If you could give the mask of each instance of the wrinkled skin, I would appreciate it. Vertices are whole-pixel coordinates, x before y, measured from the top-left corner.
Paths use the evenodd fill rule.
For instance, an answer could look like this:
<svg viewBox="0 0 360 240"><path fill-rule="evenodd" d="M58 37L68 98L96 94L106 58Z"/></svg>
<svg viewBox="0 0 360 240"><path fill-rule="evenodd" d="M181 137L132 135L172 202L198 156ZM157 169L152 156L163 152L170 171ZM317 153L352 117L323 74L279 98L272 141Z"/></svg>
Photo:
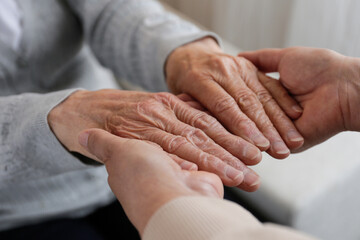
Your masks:
<svg viewBox="0 0 360 240"><path fill-rule="evenodd" d="M330 50L301 47L283 49L266 49L253 52L243 52L238 55L245 57L255 64L259 69L265 72L280 72L280 81L303 107L303 114L295 121L295 125L305 139L305 144L298 151L304 150L322 142L334 135L342 131L349 130L360 131L360 113L359 109L360 103L360 66L359 59L344 56ZM280 82L266 77L259 78L277 100L282 97L274 85Z"/></svg>
<svg viewBox="0 0 360 240"><path fill-rule="evenodd" d="M219 177L208 172L183 170L160 148L142 141L117 137L105 131L98 129L91 129L85 131L79 135L79 140L85 148L88 151L98 159L104 163L108 172L108 182L111 188L123 207L128 217L141 234L150 218L160 207L174 199L179 197L190 196L205 196L209 197L222 198L224 192L222 183Z"/></svg>
<svg viewBox="0 0 360 240"><path fill-rule="evenodd" d="M153 93L113 90L101 90L99 91L77 91L50 112L49 117L50 126L59 140L71 151L79 152L89 157L96 158L88 154L77 142L77 136L82 130L90 128L100 128L120 137L143 140L159 146L172 156L181 165L189 165L189 168L195 168L187 162L194 162L199 169L217 174L227 186L237 186L248 191L255 191L259 185L259 178L256 173L245 165L257 164L261 159L261 152L255 146L239 137L230 133L213 117L204 112L191 107L170 93Z"/></svg>
<svg viewBox="0 0 360 240"><path fill-rule="evenodd" d="M296 119L301 115L302 110L298 105L287 93L281 84L277 86L285 94L281 106L277 103L268 91L261 83L258 78L258 71L250 61L240 57L236 57L223 53L216 42L209 37L178 48L169 56L166 66L167 83L171 91L176 94L185 93L190 96L221 122L223 126L235 135L239 136L263 150L267 150L269 154L276 158L286 158L290 153L289 149L299 148L303 143L303 139L289 118Z"/></svg>

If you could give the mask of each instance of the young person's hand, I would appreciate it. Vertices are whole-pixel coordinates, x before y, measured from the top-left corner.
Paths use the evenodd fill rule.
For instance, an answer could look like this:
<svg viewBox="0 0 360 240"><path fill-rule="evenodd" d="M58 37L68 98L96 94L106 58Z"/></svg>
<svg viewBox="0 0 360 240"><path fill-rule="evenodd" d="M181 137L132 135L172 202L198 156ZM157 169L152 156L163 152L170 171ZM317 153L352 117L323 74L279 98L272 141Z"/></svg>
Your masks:
<svg viewBox="0 0 360 240"><path fill-rule="evenodd" d="M302 116L295 121L295 125L305 139L305 145L299 150L303 150L321 142L338 133L345 130L360 131L360 66L359 59L344 56L330 50L301 47L283 49L267 49L250 52L243 52L238 55L248 59L263 72L280 72L280 82L263 75L259 78L278 102L282 102L282 93L276 90L275 85L283 84L301 105L303 109Z"/></svg>
<svg viewBox="0 0 360 240"><path fill-rule="evenodd" d="M184 170L177 164L173 160L179 161L177 156L166 153L159 146L138 140L122 138L100 129L90 129L83 132L79 135L79 142L84 148L84 150L95 156L105 164L108 174L108 182L112 190L122 205L128 217L141 234L151 216L163 205L176 198L187 196L203 196L223 198L223 186L219 177L214 174L206 172ZM189 169L193 168L191 164L183 160L182 165Z"/></svg>

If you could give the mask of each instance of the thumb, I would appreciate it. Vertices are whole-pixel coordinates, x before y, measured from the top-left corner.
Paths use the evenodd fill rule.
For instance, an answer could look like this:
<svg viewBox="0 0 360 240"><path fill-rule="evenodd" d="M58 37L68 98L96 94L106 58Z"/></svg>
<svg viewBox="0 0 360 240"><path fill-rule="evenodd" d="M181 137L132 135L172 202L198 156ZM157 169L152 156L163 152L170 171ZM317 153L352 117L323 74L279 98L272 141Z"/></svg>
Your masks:
<svg viewBox="0 0 360 240"><path fill-rule="evenodd" d="M279 64L284 54L284 50L282 49L262 49L262 50L243 52L239 53L238 55L239 57L243 57L247 59L253 63L258 69L266 73L267 72L278 72Z"/></svg>
<svg viewBox="0 0 360 240"><path fill-rule="evenodd" d="M85 148L89 153L95 156L103 163L116 157L119 158L119 154L121 154L126 147L128 140L114 135L104 130L98 129L89 129L81 132L78 137L79 144Z"/></svg>

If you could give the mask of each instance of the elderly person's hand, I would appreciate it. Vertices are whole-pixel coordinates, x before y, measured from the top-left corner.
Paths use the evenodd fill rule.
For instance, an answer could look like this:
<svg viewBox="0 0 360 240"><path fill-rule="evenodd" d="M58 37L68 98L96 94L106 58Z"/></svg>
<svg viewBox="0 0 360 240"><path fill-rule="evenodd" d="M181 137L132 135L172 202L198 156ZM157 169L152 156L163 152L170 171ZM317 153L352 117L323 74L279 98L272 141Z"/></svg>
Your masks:
<svg viewBox="0 0 360 240"><path fill-rule="evenodd" d="M223 197L223 187L221 181L218 176L207 172L182 170L161 148L136 139L127 139L115 136L105 131L97 129L92 129L82 132L79 136L79 140L80 144L99 160L104 163L109 175L108 182L112 190L122 205L128 217L141 234L150 218L160 207L176 198L186 196L203 196L221 198Z"/></svg>
<svg viewBox="0 0 360 240"><path fill-rule="evenodd" d="M232 133L239 136L263 150L267 150L270 155L277 158L286 158L290 153L289 149L299 148L303 143L303 139L288 116L294 119L300 116L302 110L280 85L278 86L284 94L280 107L257 78L258 71L252 63L243 58L231 56L222 52L217 43L211 38L205 38L178 48L169 56L166 66L166 75L169 88L174 94L186 93L199 102ZM236 147L242 148L235 143Z"/></svg>
<svg viewBox="0 0 360 240"><path fill-rule="evenodd" d="M200 169L217 174L227 186L237 186L248 191L255 191L259 185L259 176L244 164L251 165L258 163L261 159L261 153L259 149L241 138L230 133L213 117L203 111L197 110L170 93L153 93L115 90L101 90L99 91L77 91L51 111L48 118L49 123L53 131L59 140L68 150L81 153L86 156L93 158L78 144L77 135L83 130L89 128L99 128L121 137L144 140L158 145L170 154L176 155L180 165L185 160L195 163Z"/></svg>
<svg viewBox="0 0 360 240"><path fill-rule="evenodd" d="M280 72L280 81L275 80L268 77L261 77L262 85L266 86L275 98L281 96L274 86L282 83L303 107L303 113L300 118L295 121L295 125L305 139L305 145L300 150L304 150L327 139L341 131L349 130L360 131L360 60L356 58L347 57L330 50L301 47L294 47L285 49L266 49L253 52L244 52L239 55L245 57L251 61L261 70L265 72Z"/></svg>

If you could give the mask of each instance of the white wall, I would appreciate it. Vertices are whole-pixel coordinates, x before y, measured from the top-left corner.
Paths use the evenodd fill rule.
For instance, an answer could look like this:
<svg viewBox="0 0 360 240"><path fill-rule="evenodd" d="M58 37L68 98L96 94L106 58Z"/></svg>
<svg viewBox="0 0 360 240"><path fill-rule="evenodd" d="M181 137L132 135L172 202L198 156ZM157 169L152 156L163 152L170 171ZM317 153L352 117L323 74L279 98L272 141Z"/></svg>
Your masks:
<svg viewBox="0 0 360 240"><path fill-rule="evenodd" d="M196 20L205 26L218 33L226 39L245 50L249 50L267 47L282 47L300 45L330 48L347 55L360 56L360 0L161 0L168 3Z"/></svg>

